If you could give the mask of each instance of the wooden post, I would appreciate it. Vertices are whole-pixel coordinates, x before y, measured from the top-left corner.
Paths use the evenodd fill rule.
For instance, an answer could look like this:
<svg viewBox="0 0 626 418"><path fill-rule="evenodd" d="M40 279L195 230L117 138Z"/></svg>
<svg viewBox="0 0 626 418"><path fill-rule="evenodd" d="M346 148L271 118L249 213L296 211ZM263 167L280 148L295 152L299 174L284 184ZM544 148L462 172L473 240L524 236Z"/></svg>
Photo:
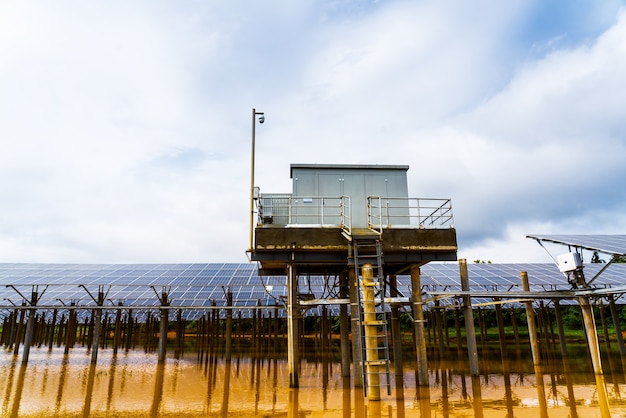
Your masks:
<svg viewBox="0 0 626 418"><path fill-rule="evenodd" d="M13 339L15 344L13 353L16 357L17 356L19 352L19 348L22 338L22 333L25 314L25 309L21 309L19 314L19 318L17 326L15 335ZM27 302L23 301L22 305L23 307L27 304L25 303Z"/></svg>
<svg viewBox="0 0 626 418"><path fill-rule="evenodd" d="M299 341L298 322L299 314L297 296L297 274L295 266L289 263L287 278L288 298L287 305L288 337L288 362L289 384L289 388L299 388Z"/></svg>
<svg viewBox="0 0 626 418"><path fill-rule="evenodd" d="M545 389L543 379L542 364L540 355L534 311L532 306L532 302L529 301L525 303L531 349L536 379L538 398L540 409L540 414L541 418L547 418L547 405L545 393ZM530 291L529 282L527 272L520 272L522 287L524 291Z"/></svg>
<svg viewBox="0 0 626 418"><path fill-rule="evenodd" d="M158 359L158 363L164 363L166 358L167 339L168 325L169 315L169 311L166 307L170 305L170 303L166 289L164 287L161 293L160 302L161 302L160 319L159 346Z"/></svg>
<svg viewBox="0 0 626 418"><path fill-rule="evenodd" d="M561 308L560 304L560 300L556 299L553 300L555 311L555 315L557 324L557 328L559 337L560 349L561 357L563 358L567 356L567 348L563 321Z"/></svg>
<svg viewBox="0 0 626 418"><path fill-rule="evenodd" d="M371 264L365 264L362 268L363 307L364 317L363 322L364 326L366 358L364 359L367 376L367 396L369 400L377 401L380 400L380 380L378 360L379 360L378 351L376 320L375 295L374 287L373 268Z"/></svg>
<svg viewBox="0 0 626 418"><path fill-rule="evenodd" d="M30 347L32 342L35 325L36 317L36 311L35 307L37 303L38 296L38 292L33 289L31 296L31 301L30 303L31 309L28 310L28 318L25 338L24 341L23 357L22 362L24 364L28 362Z"/></svg>
<svg viewBox="0 0 626 418"><path fill-rule="evenodd" d="M58 314L57 309L53 309L53 315L51 320L51 324L49 336L49 343L48 347L49 351L51 351L53 347L54 343L55 330L57 317ZM59 325L59 331L57 332L61 332L61 328Z"/></svg>
<svg viewBox="0 0 626 418"><path fill-rule="evenodd" d="M91 363L94 366L97 362L99 343L101 326L102 318L102 307L104 302L105 294L101 285L98 294L98 298L97 302L98 308L95 309L95 313L93 333Z"/></svg>
<svg viewBox="0 0 626 418"><path fill-rule="evenodd" d="M226 303L227 307L226 318L225 341L226 339L225 350L225 358L229 365L232 357L232 340L233 318L233 313L232 309L233 299L233 295L229 288L226 297Z"/></svg>
<svg viewBox="0 0 626 418"><path fill-rule="evenodd" d="M182 318L182 309L178 309L176 312L176 358L178 359L184 350L185 323L185 322ZM232 315L231 318L232 320Z"/></svg>
<svg viewBox="0 0 626 418"><path fill-rule="evenodd" d="M410 270L411 278L412 307L414 322L414 328L416 351L416 362L418 381L418 386L429 386L428 367L426 347L426 342L424 336L424 320L422 302L420 269L418 265L412 265Z"/></svg>
<svg viewBox="0 0 626 418"><path fill-rule="evenodd" d="M116 310L115 325L114 334L113 349L113 353L117 355L118 351L121 339L122 327L121 318L122 312L121 308ZM118 306L122 306L123 302L118 300Z"/></svg>
<svg viewBox="0 0 626 418"><path fill-rule="evenodd" d="M478 357L474 321L471 300L471 296L464 296L463 299L466 336L468 351L470 374L472 376L478 376L479 374ZM459 259L461 287L463 291L470 291L469 280L469 276L466 259Z"/></svg>
<svg viewBox="0 0 626 418"><path fill-rule="evenodd" d="M598 396L598 401L602 418L606 418L611 416L608 401L601 360L600 350L593 312L588 297L579 297L578 301L581 307L582 314L590 353L592 364L594 371Z"/></svg>

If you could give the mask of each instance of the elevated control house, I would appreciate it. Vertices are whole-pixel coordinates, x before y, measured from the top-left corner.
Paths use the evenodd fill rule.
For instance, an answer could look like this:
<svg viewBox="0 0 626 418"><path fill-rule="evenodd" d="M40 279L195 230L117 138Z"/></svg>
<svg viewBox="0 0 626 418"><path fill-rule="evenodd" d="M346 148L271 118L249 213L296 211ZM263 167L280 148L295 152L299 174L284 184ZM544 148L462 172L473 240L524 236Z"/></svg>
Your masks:
<svg viewBox="0 0 626 418"><path fill-rule="evenodd" d="M260 262L259 275L287 275L288 355L290 386L298 387L298 320L302 308L331 304L340 304L342 344L342 375L350 374L350 352L348 332L351 336L355 386L363 386L369 400L380 400L381 374L386 373L386 390L390 391L389 381L390 361L387 322L387 313L401 304L411 303L415 320L415 334L419 337L423 332L419 266L431 261L456 261L457 244L450 199L408 197L407 176L408 165L343 165L291 164L292 193L262 193L252 186L251 207L256 207L257 218L253 228L249 252L251 260ZM299 291L298 276L322 276L327 289L338 287L324 296ZM395 284L395 275L410 272L413 291L412 297L398 294ZM426 371L426 355L419 350L418 367ZM401 342L392 341L395 350ZM346 308L350 304L350 319Z"/></svg>
<svg viewBox="0 0 626 418"><path fill-rule="evenodd" d="M383 256L382 265L386 275L405 271L413 264L421 265L430 261L456 261L457 244L450 199L414 198L408 196L407 177L408 165L345 165L291 164L293 190L291 194L265 193L256 195L258 218L254 231L254 241L250 253L252 259L261 263L261 274L284 275L288 264L296 264L300 273L340 273L352 258L354 246L367 241L379 242Z"/></svg>

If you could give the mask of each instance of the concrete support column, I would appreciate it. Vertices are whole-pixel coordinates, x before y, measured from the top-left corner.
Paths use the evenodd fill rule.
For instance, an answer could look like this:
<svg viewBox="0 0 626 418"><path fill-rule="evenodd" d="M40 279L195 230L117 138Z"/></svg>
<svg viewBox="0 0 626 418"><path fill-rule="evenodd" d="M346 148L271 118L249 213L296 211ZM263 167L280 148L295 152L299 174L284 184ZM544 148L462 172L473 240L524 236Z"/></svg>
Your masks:
<svg viewBox="0 0 626 418"><path fill-rule="evenodd" d="M288 293L287 306L288 355L288 362L289 384L290 388L299 388L299 340L300 336L298 330L298 323L299 313L297 297L297 274L295 266L290 263L288 267L287 282Z"/></svg>
<svg viewBox="0 0 626 418"><path fill-rule="evenodd" d="M464 296L463 299L466 336L468 351L469 367L471 376L478 376L479 372L477 346L472 306L470 296ZM463 291L470 291L469 280L469 276L466 259L459 259L460 274L461 286Z"/></svg>
<svg viewBox="0 0 626 418"><path fill-rule="evenodd" d="M412 307L414 322L414 329L416 349L416 355L418 382L418 386L429 386L428 367L427 358L426 341L424 335L424 319L422 307L421 282L420 269L418 265L412 265L410 270L411 274L412 298Z"/></svg>
<svg viewBox="0 0 626 418"><path fill-rule="evenodd" d="M398 376L403 376L402 347L402 338L400 322L400 318L399 305L395 303L391 305L391 325L394 363L395 375ZM390 286L390 297L398 297L396 274L389 276Z"/></svg>
<svg viewBox="0 0 626 418"><path fill-rule="evenodd" d="M579 297L578 301L581 307L584 324L595 377L598 396L598 401L601 414L602 418L611 417L601 361L601 356L593 312L588 297Z"/></svg>
<svg viewBox="0 0 626 418"><path fill-rule="evenodd" d="M349 268L348 271L349 283L350 305L351 326L352 340L352 352L354 375L354 387L363 387L363 365L361 329L359 325L360 308L359 305L359 287L357 282L358 278L354 268Z"/></svg>
<svg viewBox="0 0 626 418"><path fill-rule="evenodd" d="M541 418L547 418L547 405L544 386L539 344L537 336L537 332L534 311L532 306L532 302L525 302L528 327L530 341L537 386L538 398L540 409L540 414ZM530 291L527 272L520 272L522 287L524 291Z"/></svg>

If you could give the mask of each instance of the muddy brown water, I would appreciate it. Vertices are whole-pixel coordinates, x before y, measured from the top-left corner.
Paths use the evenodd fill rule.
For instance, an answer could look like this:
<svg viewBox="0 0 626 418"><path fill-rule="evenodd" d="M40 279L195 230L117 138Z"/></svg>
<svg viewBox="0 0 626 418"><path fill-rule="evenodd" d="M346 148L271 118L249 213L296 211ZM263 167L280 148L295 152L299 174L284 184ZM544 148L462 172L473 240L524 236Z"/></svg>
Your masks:
<svg viewBox="0 0 626 418"><path fill-rule="evenodd" d="M326 361L305 353L316 349L306 347L300 366L300 388L290 390L286 359L281 354L260 358L246 354L234 355L230 363L221 358L209 358L200 362L196 352L188 352L176 358L170 355L164 365L158 365L157 354L131 350L114 355L111 349L101 349L95 366L90 365L90 352L85 348L74 348L65 356L62 348L38 348L32 347L28 364L22 365L21 357L6 349L0 352L0 381L1 413L3 417L242 417L543 417L600 417L595 380L584 353L572 357L568 366L569 374L564 374L559 360L543 374L539 387L527 354L503 361L494 353L487 353L486 360L481 360L482 375L472 378L467 375L468 367L462 359L451 361L429 361L430 387L418 389L415 384L415 371L410 359L405 359L405 370L403 376L395 376L391 370L390 395L384 388L381 401L368 401L360 388L354 388L352 380L341 376L341 365L336 358ZM612 417L626 417L624 377L620 367L618 372L605 374ZM544 410L539 400L542 393L546 401Z"/></svg>

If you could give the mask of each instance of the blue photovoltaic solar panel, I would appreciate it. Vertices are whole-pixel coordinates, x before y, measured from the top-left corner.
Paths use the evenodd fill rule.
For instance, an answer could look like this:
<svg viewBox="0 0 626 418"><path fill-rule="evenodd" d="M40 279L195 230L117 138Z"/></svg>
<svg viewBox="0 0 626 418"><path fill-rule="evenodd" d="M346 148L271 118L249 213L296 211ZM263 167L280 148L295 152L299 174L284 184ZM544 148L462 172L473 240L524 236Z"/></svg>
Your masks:
<svg viewBox="0 0 626 418"><path fill-rule="evenodd" d="M585 249L591 251L597 251L609 254L618 255L626 255L626 235L588 235L582 234L578 235L570 234L565 235L526 235L530 238L542 241Z"/></svg>
<svg viewBox="0 0 626 418"><path fill-rule="evenodd" d="M67 304L74 300L83 305L93 306L94 302L85 290L78 285L83 285L95 296L101 287L107 294L107 304L117 305L120 300L127 306L134 303L146 306L157 306L159 302L155 292L160 293L165 286L173 303L182 306L210 306L213 301L219 306L225 305L224 287L232 290L236 305L249 306L256 305L259 298L264 306L276 303L274 298L284 298L287 292L286 278L278 276L258 277L256 264L177 264L105 265L0 263L0 290L0 306L7 308L12 304L21 304L22 298L15 290L5 285L13 285L28 300L35 285L41 298L38 305L63 307L60 300ZM554 264L468 264L471 289L481 291L495 291L518 290L521 286L520 271L528 272L531 289L537 291L571 289L566 279ZM429 291L460 290L459 267L457 263L429 263L420 268L422 290ZM312 293L317 297L338 297L338 277L300 276L298 293ZM626 264L612 264L593 284L598 287L626 285ZM411 296L410 276L400 274L397 278L397 290L404 296ZM587 263L583 269L588 280L605 265ZM271 297L264 289L264 285L271 286Z"/></svg>

